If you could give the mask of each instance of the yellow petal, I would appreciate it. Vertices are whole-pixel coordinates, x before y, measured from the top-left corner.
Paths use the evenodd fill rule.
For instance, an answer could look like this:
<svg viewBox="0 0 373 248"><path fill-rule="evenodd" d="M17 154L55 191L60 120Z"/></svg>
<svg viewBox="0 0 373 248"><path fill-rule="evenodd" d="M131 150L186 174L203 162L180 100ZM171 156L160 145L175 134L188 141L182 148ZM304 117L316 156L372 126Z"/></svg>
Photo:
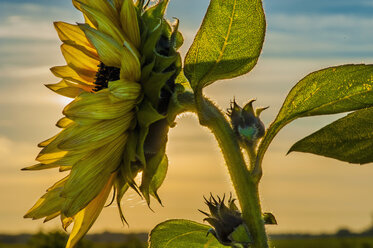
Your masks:
<svg viewBox="0 0 373 248"><path fill-rule="evenodd" d="M113 21L112 18L111 18L107 16L99 10L90 7L84 4L81 4L82 9L83 9L94 17L97 23L97 26L98 30L110 36L120 44L124 44L123 43L126 39L124 35L125 34L120 31L120 25L118 21L116 20Z"/></svg>
<svg viewBox="0 0 373 248"><path fill-rule="evenodd" d="M68 171L72 169L72 166L61 166L59 170L61 172L63 172Z"/></svg>
<svg viewBox="0 0 373 248"><path fill-rule="evenodd" d="M137 100L141 93L141 85L138 83L130 81L125 79L121 79L121 80L109 82L108 87L112 95L121 100Z"/></svg>
<svg viewBox="0 0 373 248"><path fill-rule="evenodd" d="M66 61L68 66L72 68L79 76L88 81L93 82L95 79L96 74L98 69L99 61L92 58L88 56L78 49L72 46L66 44L62 44L61 49L62 53Z"/></svg>
<svg viewBox="0 0 373 248"><path fill-rule="evenodd" d="M64 186L69 177L70 176L67 176L58 181L50 187L47 189L47 193L48 192L55 189L60 188Z"/></svg>
<svg viewBox="0 0 373 248"><path fill-rule="evenodd" d="M96 197L104 186L108 178L118 167L122 158L123 148L127 139L127 134L124 134L108 145L94 151L85 159L78 162L73 168L61 194L61 196L66 198L62 211L64 215L70 217L74 215L86 206L92 199Z"/></svg>
<svg viewBox="0 0 373 248"><path fill-rule="evenodd" d="M135 105L135 101L123 101L115 103L111 102L107 88L106 90L102 90L96 93L83 93L68 105L67 105L63 111L64 115L71 119L78 118L101 119L112 119L120 117L131 111Z"/></svg>
<svg viewBox="0 0 373 248"><path fill-rule="evenodd" d="M72 124L73 124L73 121L65 117L61 118L57 123L56 126L60 128L66 128Z"/></svg>
<svg viewBox="0 0 373 248"><path fill-rule="evenodd" d="M58 134L54 136L38 144L38 147L43 148L41 147L45 147L53 141L58 135Z"/></svg>
<svg viewBox="0 0 373 248"><path fill-rule="evenodd" d="M57 212L53 214L46 217L43 222L45 223L59 216L60 215L60 211L58 212Z"/></svg>
<svg viewBox="0 0 373 248"><path fill-rule="evenodd" d="M79 11L80 10L89 17L89 19L95 23L96 23L95 16L85 12L83 8L82 9L82 4L84 4L94 9L99 10L106 16L110 17L112 21L113 22L114 22L118 19L118 15L116 11L110 3L106 0L73 0L73 4L78 7Z"/></svg>
<svg viewBox="0 0 373 248"><path fill-rule="evenodd" d="M41 163L31 166L23 168L21 169L25 171L29 170L32 171L41 170L53 168L59 167L58 165L52 164L44 164Z"/></svg>
<svg viewBox="0 0 373 248"><path fill-rule="evenodd" d="M75 82L82 85L93 88L93 82L92 78L89 78L89 81L88 81L80 76L79 74L70 67L66 65L67 66L57 66L50 68L51 72L57 77L62 78L69 81Z"/></svg>
<svg viewBox="0 0 373 248"><path fill-rule="evenodd" d="M74 25L63 22L55 22L54 25L55 28L61 41L67 44L75 47L83 52L87 55L93 58L98 59L98 55L97 52L87 39L84 33L78 26L79 25Z"/></svg>
<svg viewBox="0 0 373 248"><path fill-rule="evenodd" d="M64 213L61 213L61 219L62 227L64 228L65 232L66 230L71 223L73 223L74 219L71 217L67 217L62 214Z"/></svg>
<svg viewBox="0 0 373 248"><path fill-rule="evenodd" d="M82 210L74 217L74 226L70 235L67 243L66 248L73 248L79 241L88 231L96 220L103 208L110 192L113 184L114 179L116 175L112 174L105 186L96 198L93 200Z"/></svg>
<svg viewBox="0 0 373 248"><path fill-rule="evenodd" d="M121 55L123 50L124 50L122 46L116 41L108 35L101 32L90 27L86 25L80 25L81 28L85 33L87 37L92 43L95 47L99 55L100 59L106 66L110 66L120 68L121 62Z"/></svg>
<svg viewBox="0 0 373 248"><path fill-rule="evenodd" d="M78 87L74 87L69 86L65 80L61 80L59 83L53 84L46 84L45 86L56 93L63 96L71 98L75 98L76 97L82 93L85 92L82 88ZM76 85L78 86L78 84Z"/></svg>
<svg viewBox="0 0 373 248"><path fill-rule="evenodd" d="M40 153L36 159L38 161L44 164L49 164L54 162L57 161L62 158L68 153L67 151L55 150L55 151Z"/></svg>
<svg viewBox="0 0 373 248"><path fill-rule="evenodd" d="M95 18L87 16L82 10L80 6L80 3L78 1L74 0L72 0L72 2L75 8L76 8L83 13L83 14L85 21L86 24L92 27L96 27L97 25L97 24L94 19ZM93 19L91 21L90 17L91 18Z"/></svg>
<svg viewBox="0 0 373 248"><path fill-rule="evenodd" d="M81 132L63 141L59 144L59 148L63 150L73 151L76 150L90 150L95 149L101 147L114 140L126 131L130 125L133 119L134 115L131 111L125 117L102 121L93 125L88 129L84 132Z"/></svg>
<svg viewBox="0 0 373 248"><path fill-rule="evenodd" d="M126 79L132 81L138 82L140 80L141 76L141 65L139 60L134 51L127 48L128 49L123 49L122 54L122 61L121 65L120 78Z"/></svg>
<svg viewBox="0 0 373 248"><path fill-rule="evenodd" d="M79 161L85 157L87 155L82 151L75 151L73 152L69 152L66 154L61 158L55 161L54 161L44 165L47 169L47 166L51 166L51 168L58 167L69 167L69 169L73 166ZM37 167L34 169L35 170Z"/></svg>
<svg viewBox="0 0 373 248"><path fill-rule="evenodd" d="M66 151L62 151L62 150L58 148L59 143L65 139L70 137L75 134L74 129L78 126L76 123L72 123L71 125L59 133L47 146L42 149L36 159L38 161L45 164L49 164L59 160L60 159L69 153Z"/></svg>
<svg viewBox="0 0 373 248"><path fill-rule="evenodd" d="M38 219L53 215L61 210L62 207L65 200L59 196L61 192L63 186L67 180L67 177L65 177L50 188L49 188L47 193L43 195L29 211L25 214L24 218L29 218Z"/></svg>
<svg viewBox="0 0 373 248"><path fill-rule="evenodd" d="M73 121L79 125L82 126L88 125L92 125L100 121L101 121L101 120L86 118L77 118L75 117Z"/></svg>
<svg viewBox="0 0 373 248"><path fill-rule="evenodd" d="M124 30L127 35L136 48L139 48L141 43L140 33L137 15L134 4L133 0L124 0L121 10L120 17L121 23Z"/></svg>

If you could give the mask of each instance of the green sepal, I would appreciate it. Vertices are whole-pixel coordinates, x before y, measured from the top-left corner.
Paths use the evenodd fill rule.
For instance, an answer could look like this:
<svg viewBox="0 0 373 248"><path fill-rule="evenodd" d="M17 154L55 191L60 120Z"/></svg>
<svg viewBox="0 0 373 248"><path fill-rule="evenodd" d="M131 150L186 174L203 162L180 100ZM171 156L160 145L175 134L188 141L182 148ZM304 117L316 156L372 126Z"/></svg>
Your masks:
<svg viewBox="0 0 373 248"><path fill-rule="evenodd" d="M178 54L175 54L171 56L166 56L162 55L157 52L154 52L155 57L156 61L155 63L154 70L152 71L158 72L162 72L168 68L174 63L176 62L178 58Z"/></svg>
<svg viewBox="0 0 373 248"><path fill-rule="evenodd" d="M115 187L117 192L116 199L118 209L121 220L124 225L125 222L128 226L128 223L124 216L123 211L121 205L121 201L124 195L127 191L129 188L129 186L127 182L121 178L119 176L119 178L117 177L115 181Z"/></svg>
<svg viewBox="0 0 373 248"><path fill-rule="evenodd" d="M185 90L189 91L193 91L188 80L185 75L183 70L180 70L180 71L177 76L175 80L175 84L178 85L182 85Z"/></svg>
<svg viewBox="0 0 373 248"><path fill-rule="evenodd" d="M180 110L184 108L184 106L180 105L178 98L178 95L182 94L185 92L185 88L182 84L176 83L175 84L175 89L174 93L171 98L170 101L169 107L167 111L167 121L169 126L173 128L174 127L176 126L176 122L175 121L180 112Z"/></svg>
<svg viewBox="0 0 373 248"><path fill-rule="evenodd" d="M169 0L160 0L157 4L149 8L143 13L142 18L145 23L150 30L154 29L157 24L153 21L156 19L163 19L163 18L169 2Z"/></svg>
<svg viewBox="0 0 373 248"><path fill-rule="evenodd" d="M165 86L168 79L172 77L175 73L175 70L169 72L163 73L152 72L152 73L149 79L145 82L143 82L143 87L145 95L146 95L152 104L154 106L158 106L158 103L160 96L161 89Z"/></svg>
<svg viewBox="0 0 373 248"><path fill-rule="evenodd" d="M166 118L163 118L163 119L156 122L149 126L149 132L146 138L144 145L144 150L146 158L147 159L152 156L153 156L159 152L164 147L168 140L168 136L169 128L168 122Z"/></svg>
<svg viewBox="0 0 373 248"><path fill-rule="evenodd" d="M142 67L141 76L141 77L140 81L143 82L147 81L149 78L151 74L151 73L153 70L155 63L155 58L153 58L153 60L149 63Z"/></svg>
<svg viewBox="0 0 373 248"><path fill-rule="evenodd" d="M164 22L163 29L163 35L164 35L168 38L169 38L171 46L174 50L175 52L182 46L184 42L184 38L180 31L178 30L179 28L179 19L175 18L173 19L176 19L176 23L174 24L170 24L168 21Z"/></svg>
<svg viewBox="0 0 373 248"><path fill-rule="evenodd" d="M179 29L179 21L180 20L176 19L177 21L175 25L174 26L173 31L171 37L171 43L175 50L177 50L182 46L184 42L184 38L182 34L178 29Z"/></svg>
<svg viewBox="0 0 373 248"><path fill-rule="evenodd" d="M246 224L242 224L240 225L234 229L234 231L228 236L229 238L232 242L232 244L237 246L238 244L240 245L244 245L241 247L247 247L247 244L250 244L252 241L252 239Z"/></svg>
<svg viewBox="0 0 373 248"><path fill-rule="evenodd" d="M162 34L163 27L162 23L163 23L162 19L159 19L157 26L156 25L153 29L149 29L146 40L142 48L141 49L143 57L142 58L142 64L143 64L153 59L153 55L156 45L159 40L159 39Z"/></svg>
<svg viewBox="0 0 373 248"><path fill-rule="evenodd" d="M35 204L33 208L29 210L27 214L23 217L26 218L39 219L41 218L48 217L48 216L60 211L65 199L64 198L60 196L60 194L63 188L63 184L61 186L54 188L53 187L39 199L38 203L41 202L40 205Z"/></svg>
<svg viewBox="0 0 373 248"><path fill-rule="evenodd" d="M162 205L162 202L157 192L163 183L166 177L168 169L168 164L169 164L167 155L165 153L164 156L162 160L158 166L157 170L152 179L150 184L149 191L149 192L153 197L157 199L160 204Z"/></svg>
<svg viewBox="0 0 373 248"><path fill-rule="evenodd" d="M265 213L264 212L263 217L264 224L269 225L277 225L277 221L275 217L272 213Z"/></svg>
<svg viewBox="0 0 373 248"><path fill-rule="evenodd" d="M144 144L147 136L149 132L149 126L157 121L165 118L166 117L162 115L157 112L157 111L152 105L150 101L146 99L145 98L139 107L139 111L137 113L137 118L140 129L138 140L137 150L137 154L138 158L142 164L146 166L146 162L144 148Z"/></svg>
<svg viewBox="0 0 373 248"><path fill-rule="evenodd" d="M134 164L137 160L137 153L138 135L136 131L133 131L129 133L127 140L127 144L125 149L123 153L123 163L121 167L122 172L126 182L136 191L138 191L137 186L134 180L134 178L138 172L138 168L134 169Z"/></svg>
<svg viewBox="0 0 373 248"><path fill-rule="evenodd" d="M160 199L157 194L158 189L164 181L167 172L168 164L168 160L165 154L165 147L163 147L156 155L150 158L147 162L147 166L146 170L144 170L142 178L142 182L140 188L143 195L146 200L148 205L150 205L150 195L153 195L158 200L160 204L162 204Z"/></svg>

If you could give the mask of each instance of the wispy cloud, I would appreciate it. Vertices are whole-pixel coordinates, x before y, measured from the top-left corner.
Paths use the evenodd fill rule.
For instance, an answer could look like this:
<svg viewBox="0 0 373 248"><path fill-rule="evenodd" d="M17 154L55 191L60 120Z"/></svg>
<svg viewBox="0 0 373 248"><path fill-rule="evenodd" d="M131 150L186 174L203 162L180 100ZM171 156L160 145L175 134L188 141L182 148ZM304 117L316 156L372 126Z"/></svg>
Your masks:
<svg viewBox="0 0 373 248"><path fill-rule="evenodd" d="M30 144L25 142L16 142L4 136L0 136L0 156L3 161L7 161L0 163L0 171L3 176L5 172L6 173L18 173L20 168L25 167L29 164L33 162L37 149L34 144Z"/></svg>
<svg viewBox="0 0 373 248"><path fill-rule="evenodd" d="M267 56L317 57L373 57L373 50L371 45L373 42L373 33L367 31L373 26L373 18L364 16L340 15L298 15L276 14L268 16L268 30L264 53Z"/></svg>
<svg viewBox="0 0 373 248"><path fill-rule="evenodd" d="M31 21L23 16L13 15L8 17L0 23L0 38L25 39L49 40L55 40L57 39L56 35L53 31L53 25L44 21L39 20L35 20Z"/></svg>

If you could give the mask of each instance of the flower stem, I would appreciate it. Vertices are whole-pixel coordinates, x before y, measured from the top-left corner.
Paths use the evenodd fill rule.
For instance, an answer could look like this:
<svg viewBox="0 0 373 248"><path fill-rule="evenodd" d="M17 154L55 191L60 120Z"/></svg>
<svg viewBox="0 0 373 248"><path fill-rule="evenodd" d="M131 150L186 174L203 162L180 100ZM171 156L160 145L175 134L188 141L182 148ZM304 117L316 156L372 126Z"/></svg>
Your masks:
<svg viewBox="0 0 373 248"><path fill-rule="evenodd" d="M264 225L259 197L258 186L260 179L251 172L248 169L239 144L235 134L229 123L222 112L210 101L202 96L202 90L195 92L195 102L200 123L200 124L209 128L215 136L221 149L229 171L231 179L237 195L241 208L244 221L248 227L253 240L253 248L268 248L268 241ZM256 170L257 167L261 168L260 164L251 166Z"/></svg>

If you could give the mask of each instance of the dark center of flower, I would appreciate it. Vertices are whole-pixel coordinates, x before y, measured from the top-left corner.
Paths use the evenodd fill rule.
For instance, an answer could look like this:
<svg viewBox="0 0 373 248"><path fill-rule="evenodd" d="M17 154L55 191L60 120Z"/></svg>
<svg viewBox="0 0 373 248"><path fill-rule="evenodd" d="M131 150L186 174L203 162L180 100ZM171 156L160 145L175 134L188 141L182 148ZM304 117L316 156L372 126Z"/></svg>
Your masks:
<svg viewBox="0 0 373 248"><path fill-rule="evenodd" d="M96 92L105 88L108 88L108 82L111 81L115 81L120 79L120 68L107 66L103 63L101 62L98 66L98 71L96 75L96 79L94 83L96 85L94 89L92 90L96 91Z"/></svg>

